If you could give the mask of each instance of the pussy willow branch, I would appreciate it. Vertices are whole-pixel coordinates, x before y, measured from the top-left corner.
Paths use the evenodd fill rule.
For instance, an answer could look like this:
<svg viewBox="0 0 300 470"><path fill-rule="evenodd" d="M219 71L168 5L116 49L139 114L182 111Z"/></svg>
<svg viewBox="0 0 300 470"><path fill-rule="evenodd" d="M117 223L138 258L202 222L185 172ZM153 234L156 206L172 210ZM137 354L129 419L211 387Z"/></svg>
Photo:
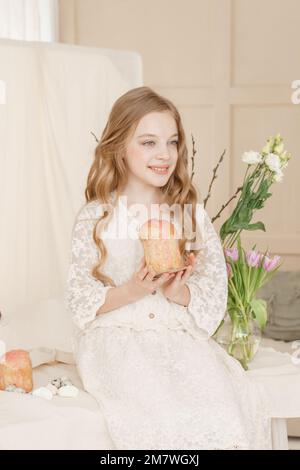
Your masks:
<svg viewBox="0 0 300 470"><path fill-rule="evenodd" d="M192 168L191 181L194 175L194 157L197 152L197 150L195 148L195 141L193 135L194 134L191 134L192 138L192 155L191 159L192 163Z"/></svg>
<svg viewBox="0 0 300 470"><path fill-rule="evenodd" d="M223 153L222 153L220 158L216 166L213 170L213 176L209 186L208 193L205 199L204 200L204 207L205 209L208 200L211 195L211 191L212 187L214 181L217 177L216 173L219 166L222 161L224 156L226 152L226 149L224 149Z"/></svg>
<svg viewBox="0 0 300 470"><path fill-rule="evenodd" d="M219 217L222 212L229 204L233 199L237 197L238 193L243 189L243 186L239 186L241 187L238 187L235 193L226 203L227 204L223 204L220 210L217 214L217 215L212 218L211 221L213 222Z"/></svg>
<svg viewBox="0 0 300 470"><path fill-rule="evenodd" d="M99 141L94 133L91 131L91 133L94 137L97 143L99 143Z"/></svg>

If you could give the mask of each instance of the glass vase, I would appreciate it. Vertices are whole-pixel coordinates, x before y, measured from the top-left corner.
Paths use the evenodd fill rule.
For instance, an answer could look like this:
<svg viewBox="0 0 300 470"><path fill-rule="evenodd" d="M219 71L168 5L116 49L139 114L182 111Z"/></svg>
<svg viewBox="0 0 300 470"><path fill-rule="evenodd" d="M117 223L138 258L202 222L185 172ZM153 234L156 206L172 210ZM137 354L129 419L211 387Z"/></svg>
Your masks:
<svg viewBox="0 0 300 470"><path fill-rule="evenodd" d="M213 336L220 345L225 348L228 353L240 362L244 369L248 370L248 364L251 362L257 351L261 340L261 333L260 329L255 321L252 317L245 317L239 312L232 313L231 316L227 312L222 324L219 327Z"/></svg>

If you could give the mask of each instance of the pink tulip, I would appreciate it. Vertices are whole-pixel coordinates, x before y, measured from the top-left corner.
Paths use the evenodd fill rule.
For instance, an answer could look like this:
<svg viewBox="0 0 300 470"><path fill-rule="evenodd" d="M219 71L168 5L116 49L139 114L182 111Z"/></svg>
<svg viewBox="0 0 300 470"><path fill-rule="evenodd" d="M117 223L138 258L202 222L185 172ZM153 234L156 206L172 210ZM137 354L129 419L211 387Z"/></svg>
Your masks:
<svg viewBox="0 0 300 470"><path fill-rule="evenodd" d="M230 279L233 275L232 269L230 265L230 263L226 262L227 272L228 278Z"/></svg>
<svg viewBox="0 0 300 470"><path fill-rule="evenodd" d="M281 258L280 256L276 255L273 257L264 256L263 266L266 271L269 272L275 269L277 266Z"/></svg>
<svg viewBox="0 0 300 470"><path fill-rule="evenodd" d="M261 257L260 253L254 250L250 250L246 255L247 264L251 267L258 267L259 265L260 259Z"/></svg>
<svg viewBox="0 0 300 470"><path fill-rule="evenodd" d="M237 261L238 259L238 249L236 248L225 248L225 253L227 257L232 259L233 261Z"/></svg>

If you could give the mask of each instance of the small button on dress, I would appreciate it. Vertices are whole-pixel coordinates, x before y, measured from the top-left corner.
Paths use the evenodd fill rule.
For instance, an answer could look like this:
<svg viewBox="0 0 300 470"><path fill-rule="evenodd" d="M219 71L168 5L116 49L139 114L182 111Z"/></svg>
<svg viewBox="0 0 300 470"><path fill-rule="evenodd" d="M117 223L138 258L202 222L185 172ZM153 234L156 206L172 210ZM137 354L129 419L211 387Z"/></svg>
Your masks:
<svg viewBox="0 0 300 470"><path fill-rule="evenodd" d="M149 313L149 318L153 319L155 316L155 314L153 313Z"/></svg>

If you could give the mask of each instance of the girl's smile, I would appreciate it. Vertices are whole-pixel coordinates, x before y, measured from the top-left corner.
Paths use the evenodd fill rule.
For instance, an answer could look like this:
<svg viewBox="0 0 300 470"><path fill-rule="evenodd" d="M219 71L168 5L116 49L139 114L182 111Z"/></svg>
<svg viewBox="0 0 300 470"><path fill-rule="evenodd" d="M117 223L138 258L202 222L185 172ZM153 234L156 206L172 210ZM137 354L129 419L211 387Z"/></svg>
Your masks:
<svg viewBox="0 0 300 470"><path fill-rule="evenodd" d="M169 172L169 166L149 166L148 168L154 173L161 176L162 175L167 175Z"/></svg>

